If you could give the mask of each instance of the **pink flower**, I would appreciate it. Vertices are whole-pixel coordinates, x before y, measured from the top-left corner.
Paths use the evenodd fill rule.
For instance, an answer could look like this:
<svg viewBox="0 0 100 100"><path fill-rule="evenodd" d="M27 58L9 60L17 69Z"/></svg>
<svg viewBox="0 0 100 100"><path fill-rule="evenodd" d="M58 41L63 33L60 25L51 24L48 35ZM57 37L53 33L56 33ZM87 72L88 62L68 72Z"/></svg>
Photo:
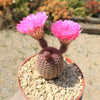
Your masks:
<svg viewBox="0 0 100 100"><path fill-rule="evenodd" d="M79 35L81 31L80 29L80 25L77 23L70 20L66 20L64 21L60 20L54 23L53 24L51 27L52 33L53 33L55 37L59 38L60 40L64 40L68 39L70 41L76 39Z"/></svg>
<svg viewBox="0 0 100 100"><path fill-rule="evenodd" d="M39 31L43 26L43 25L48 17L48 15L47 17L45 12L41 13L43 12L38 12L36 15L32 14L28 15L30 16L24 17L22 21L20 21L20 24L17 24L16 28L19 32L28 34L29 35L35 34L34 33Z"/></svg>

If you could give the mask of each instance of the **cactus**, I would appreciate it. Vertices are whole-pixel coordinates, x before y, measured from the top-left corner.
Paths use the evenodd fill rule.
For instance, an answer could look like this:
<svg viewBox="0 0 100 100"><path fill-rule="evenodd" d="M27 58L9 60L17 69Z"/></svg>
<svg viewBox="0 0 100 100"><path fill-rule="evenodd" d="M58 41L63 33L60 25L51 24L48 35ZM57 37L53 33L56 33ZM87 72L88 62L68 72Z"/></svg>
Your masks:
<svg viewBox="0 0 100 100"><path fill-rule="evenodd" d="M38 42L40 43L41 48L42 47L44 48L39 52L37 59L37 68L42 77L44 77L46 79L51 79L59 77L63 71L64 63L62 53L63 55L64 51L65 53L68 47L68 43L67 46L65 43L61 42L61 45L59 49L57 49L53 47L49 47L45 46L45 47L41 46L42 45L47 44L46 40L43 39L42 42Z"/></svg>
<svg viewBox="0 0 100 100"><path fill-rule="evenodd" d="M51 28L52 32L59 40L61 44L59 49L57 49L53 47L48 47L47 41L45 40L44 36L43 25L48 16L47 17L45 12L42 12L44 13L39 12L35 15L32 14L30 15L26 18L23 19L20 24L18 24L16 28L18 28L16 29L22 33L25 33L29 35L37 40L38 40L39 43L42 48L42 49L39 53L37 59L37 64L36 62L37 69L43 78L44 77L46 79L53 79L59 77L63 71L64 63L62 54L66 52L67 49L69 44L72 40L77 38L79 36L80 32L80 26L76 23L72 21L68 20L65 20L64 22L61 20L60 20L55 23L54 22ZM27 23L29 24L26 24Z"/></svg>
<svg viewBox="0 0 100 100"><path fill-rule="evenodd" d="M50 79L58 77L62 72L63 70L63 58L60 52L58 52L60 51L55 48L51 47L46 47L48 48L44 48L39 52L37 60L37 68L41 75L43 77L47 79Z"/></svg>

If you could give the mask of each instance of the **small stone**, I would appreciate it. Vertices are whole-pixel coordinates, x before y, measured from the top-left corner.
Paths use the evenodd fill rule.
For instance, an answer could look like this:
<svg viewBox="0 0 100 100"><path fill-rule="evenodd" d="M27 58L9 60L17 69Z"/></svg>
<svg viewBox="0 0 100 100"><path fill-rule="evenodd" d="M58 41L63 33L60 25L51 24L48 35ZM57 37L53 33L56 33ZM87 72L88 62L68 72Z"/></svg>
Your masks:
<svg viewBox="0 0 100 100"><path fill-rule="evenodd" d="M31 72L31 69L28 69L27 72Z"/></svg>
<svg viewBox="0 0 100 100"><path fill-rule="evenodd" d="M61 95L62 94L58 93L56 94L55 95L55 100L59 100L61 96Z"/></svg>
<svg viewBox="0 0 100 100"><path fill-rule="evenodd" d="M70 91L73 91L73 89L74 88L70 87Z"/></svg>
<svg viewBox="0 0 100 100"><path fill-rule="evenodd" d="M27 82L24 82L23 85L24 87L28 85Z"/></svg>
<svg viewBox="0 0 100 100"><path fill-rule="evenodd" d="M67 93L68 93L70 89L69 88L68 86L67 88Z"/></svg>
<svg viewBox="0 0 100 100"><path fill-rule="evenodd" d="M47 81L52 84L52 83L56 83L54 82L56 81L52 80Z"/></svg>
<svg viewBox="0 0 100 100"><path fill-rule="evenodd" d="M52 87L51 86L47 84L46 87L46 91L48 92L52 92Z"/></svg>
<svg viewBox="0 0 100 100"><path fill-rule="evenodd" d="M60 91L62 95L66 94L66 91L64 89Z"/></svg>
<svg viewBox="0 0 100 100"><path fill-rule="evenodd" d="M27 66L30 67L31 63L30 65L30 61L27 61Z"/></svg>
<svg viewBox="0 0 100 100"><path fill-rule="evenodd" d="M78 79L82 79L82 76L79 76Z"/></svg>
<svg viewBox="0 0 100 100"><path fill-rule="evenodd" d="M45 100L55 100L53 98L55 97L52 96L47 96L47 99Z"/></svg>
<svg viewBox="0 0 100 100"><path fill-rule="evenodd" d="M42 88L42 85L37 85L38 90L39 89Z"/></svg>
<svg viewBox="0 0 100 100"><path fill-rule="evenodd" d="M84 89L83 88L82 84L80 87L80 90Z"/></svg>
<svg viewBox="0 0 100 100"><path fill-rule="evenodd" d="M27 91L28 93L32 91L33 88L29 88Z"/></svg>
<svg viewBox="0 0 100 100"><path fill-rule="evenodd" d="M68 100L68 98L70 95L71 94L67 93L65 95L65 100Z"/></svg>
<svg viewBox="0 0 100 100"><path fill-rule="evenodd" d="M31 76L28 74L24 74L24 75L25 78L29 78Z"/></svg>
<svg viewBox="0 0 100 100"><path fill-rule="evenodd" d="M71 93L70 96L69 95L68 100L73 100L73 97Z"/></svg>
<svg viewBox="0 0 100 100"><path fill-rule="evenodd" d="M28 68L26 66L22 69L27 70Z"/></svg>
<svg viewBox="0 0 100 100"><path fill-rule="evenodd" d="M64 96L62 94L59 99L60 100L64 100Z"/></svg>
<svg viewBox="0 0 100 100"><path fill-rule="evenodd" d="M35 96L34 96L29 99L31 100L40 100Z"/></svg>
<svg viewBox="0 0 100 100"><path fill-rule="evenodd" d="M82 83L82 80L80 78L80 83Z"/></svg>
<svg viewBox="0 0 100 100"><path fill-rule="evenodd" d="M44 100L43 96L41 96L40 95L39 100Z"/></svg>
<svg viewBox="0 0 100 100"><path fill-rule="evenodd" d="M52 93L48 93L47 98L46 100L54 100L54 97Z"/></svg>
<svg viewBox="0 0 100 100"><path fill-rule="evenodd" d="M55 94L59 92L59 90L55 89L53 91L54 95Z"/></svg>
<svg viewBox="0 0 100 100"><path fill-rule="evenodd" d="M79 94L76 94L74 97L75 100L78 98Z"/></svg>

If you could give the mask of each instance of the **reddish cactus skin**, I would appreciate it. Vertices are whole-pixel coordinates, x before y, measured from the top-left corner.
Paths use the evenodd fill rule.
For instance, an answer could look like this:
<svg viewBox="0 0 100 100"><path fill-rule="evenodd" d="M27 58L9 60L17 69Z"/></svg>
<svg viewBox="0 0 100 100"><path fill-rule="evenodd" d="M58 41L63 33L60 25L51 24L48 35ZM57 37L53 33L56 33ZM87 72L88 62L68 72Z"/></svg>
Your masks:
<svg viewBox="0 0 100 100"><path fill-rule="evenodd" d="M63 71L63 58L60 52L58 52L60 51L55 48L51 47L47 47L43 49L39 52L37 60L37 68L42 77L44 77L46 79L52 79L56 78L61 75L61 74Z"/></svg>
<svg viewBox="0 0 100 100"><path fill-rule="evenodd" d="M39 44L42 48L46 48L48 45L47 46L47 41L43 38L42 38L38 40Z"/></svg>
<svg viewBox="0 0 100 100"><path fill-rule="evenodd" d="M61 54L62 54L66 52L68 48L68 45L65 44L61 44L61 46L59 50Z"/></svg>
<svg viewBox="0 0 100 100"><path fill-rule="evenodd" d="M60 53L62 54L66 52L68 48L68 44L69 45L71 41L67 40L69 39L64 40L60 40L59 38L59 40L61 44L60 48L59 49Z"/></svg>

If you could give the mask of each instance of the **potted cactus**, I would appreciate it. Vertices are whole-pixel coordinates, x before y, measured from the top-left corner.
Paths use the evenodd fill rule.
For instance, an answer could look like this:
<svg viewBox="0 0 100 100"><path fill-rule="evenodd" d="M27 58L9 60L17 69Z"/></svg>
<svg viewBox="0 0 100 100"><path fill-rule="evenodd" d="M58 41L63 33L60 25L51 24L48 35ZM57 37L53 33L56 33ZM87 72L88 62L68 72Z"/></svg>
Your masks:
<svg viewBox="0 0 100 100"><path fill-rule="evenodd" d="M43 26L45 22L48 17L45 12L38 12L36 15L32 14L22 19L24 20L19 22L21 23L19 24L17 24L17 29L20 33L24 33L29 35L38 41L42 49L40 51L36 56L33 56L24 61L19 70L18 75L18 82L20 90L27 100L41 100L41 98L39 98L43 93L41 95L41 93L43 86L46 87L43 85L39 85L42 84L45 80L45 84L50 84L47 82L51 82L53 84L59 83L60 82L59 79L64 77L63 76L63 72L66 71L65 64L68 68L68 66L67 62L72 63L72 62L69 58L65 57L63 57L63 53L65 53L68 48L68 46L72 40L76 39L79 35L81 31L80 29L80 25L77 23L70 20L63 20L65 21L59 20L51 25L51 30L55 37L56 37L59 39L60 43L61 44L59 49L58 49L54 47L48 47L47 41L45 40L44 35ZM78 67L74 62L73 65L76 69L73 71L78 70L79 75L81 80L81 84L79 83L81 86L81 91L76 97L76 98L72 96L73 97L69 97L69 99L64 99L64 96L63 99L62 100L81 100L81 97L83 93L84 85L84 79L82 73ZM41 83L41 82L39 83L37 88L36 87L36 92L35 90L34 84L37 79L37 78L34 80L34 76L35 78L36 76L40 76L38 77L40 81L44 81ZM42 96L42 100L43 100L61 100L57 98L53 96L53 99L52 99L52 95L49 99L45 96L49 93L45 92L47 94L44 96ZM38 92L39 97L36 96L38 95L35 95L38 88L39 90L41 87L41 91L39 92L38 90L37 94ZM33 60L31 59L35 59L35 63L32 63ZM65 88L68 84L68 82L64 85ZM29 87L32 85L34 88L34 90L31 86L31 90ZM65 82L67 78L66 79L65 77L63 81ZM75 86L75 84L78 80L76 81L75 80L74 84ZM33 68L34 64L36 69ZM25 88L27 88L28 85L29 90ZM35 91L35 94L32 92L33 91ZM63 85L63 83L61 83L62 87ZM26 80L24 83L23 80ZM33 74L36 72L37 74ZM65 93L64 95L67 93L65 91ZM22 73L26 72L25 73L25 74ZM60 87L59 84L58 87ZM66 60L63 59L65 58ZM26 64L29 63L28 65ZM65 73L64 75L66 76ZM66 61L66 65L65 63ZM33 79L34 81L33 83ZM25 83L26 81L26 85ZM46 89L45 87L44 89ZM30 93L30 97L29 95ZM29 68L31 69L28 69ZM35 69L35 72L34 71ZM53 93L53 90L52 91ZM26 91L28 92L25 92ZM75 97L75 94L74 95Z"/></svg>

